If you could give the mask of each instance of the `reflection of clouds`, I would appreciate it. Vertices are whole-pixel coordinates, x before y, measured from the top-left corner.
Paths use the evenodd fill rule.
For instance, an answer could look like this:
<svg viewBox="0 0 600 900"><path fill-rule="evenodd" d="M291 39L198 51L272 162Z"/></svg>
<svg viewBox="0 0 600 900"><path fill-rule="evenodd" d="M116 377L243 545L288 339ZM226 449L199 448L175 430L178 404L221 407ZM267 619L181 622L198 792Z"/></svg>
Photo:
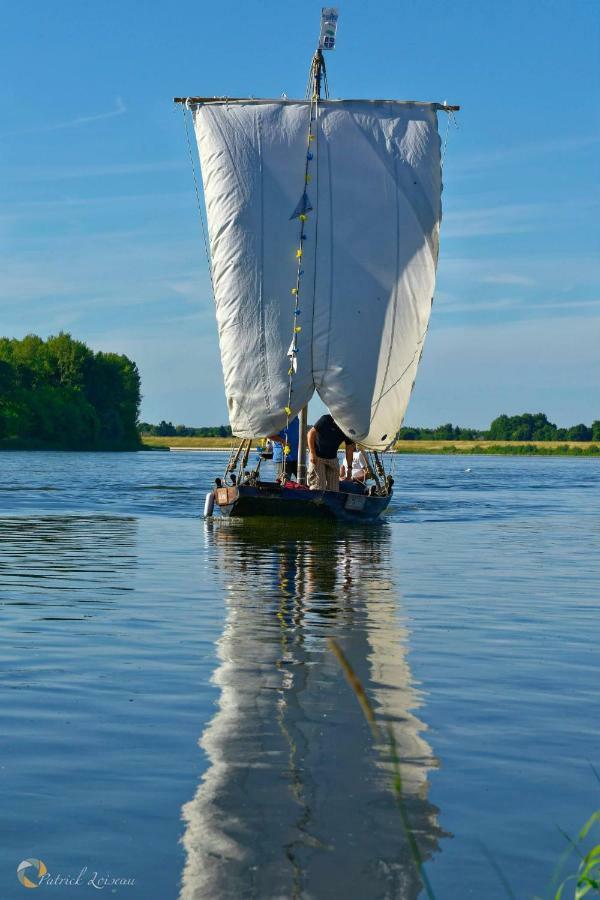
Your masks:
<svg viewBox="0 0 600 900"><path fill-rule="evenodd" d="M418 703L402 648L407 636L398 620L397 591L391 578L389 535L385 526L341 530L335 526L295 523L288 532L283 524L241 523L221 520L206 526L214 562L227 577L227 622L217 650L221 661L213 679L221 691L218 710L200 740L211 764L193 800L184 806L186 863L182 883L181 898L344 896L365 898L379 896L416 898L421 888L404 838L390 788L390 776L372 744L370 731L325 639L336 637L381 714L393 719L402 761L408 811L425 858L434 853L440 833L434 808L427 800L427 770L435 764L429 747L420 734L424 726L408 711Z"/></svg>

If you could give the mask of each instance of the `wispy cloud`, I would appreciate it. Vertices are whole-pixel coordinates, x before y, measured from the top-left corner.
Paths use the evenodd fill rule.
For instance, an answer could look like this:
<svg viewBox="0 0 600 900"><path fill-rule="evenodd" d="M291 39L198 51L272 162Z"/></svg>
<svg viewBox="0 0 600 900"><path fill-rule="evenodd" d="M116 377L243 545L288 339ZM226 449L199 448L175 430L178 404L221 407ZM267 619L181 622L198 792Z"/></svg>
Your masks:
<svg viewBox="0 0 600 900"><path fill-rule="evenodd" d="M454 256L447 253L442 255L439 267L439 283L441 289L457 294L457 287L463 289L476 283L481 284L485 279L497 276L499 271L526 278L535 278L535 285L541 290L548 290L555 294L564 291L569 292L589 288L600 281L600 260L596 254L562 254L548 255L537 253L523 256L507 255L500 260L492 256Z"/></svg>
<svg viewBox="0 0 600 900"><path fill-rule="evenodd" d="M531 286L535 284L535 281L531 277L519 275L514 273L506 272L486 276L481 279L481 283L485 284L489 284L523 286Z"/></svg>
<svg viewBox="0 0 600 900"><path fill-rule="evenodd" d="M144 207L151 207L155 209L160 205L161 209L169 212L190 206L190 192L161 192L157 191L137 194L106 194L98 196L66 196L50 199L4 202L0 211L0 221L24 221L32 224L41 221L51 221L58 225L74 211L84 211L91 210L94 214L106 210L116 210L124 206L124 212L130 213Z"/></svg>
<svg viewBox="0 0 600 900"><path fill-rule="evenodd" d="M535 204L513 204L511 205L489 206L481 208L447 213L444 217L443 232L444 238L459 238L506 234L528 233L535 228L534 218L539 215L539 206Z"/></svg>
<svg viewBox="0 0 600 900"><path fill-rule="evenodd" d="M88 178L93 177L131 175L179 169L183 169L186 164L183 160L164 160L166 161L132 162L107 164L61 165L32 168L27 166L15 166L10 168L10 179L15 180L21 180L29 182L38 181L56 181L65 179Z"/></svg>
<svg viewBox="0 0 600 900"><path fill-rule="evenodd" d="M443 224L443 238L459 238L511 234L521 234L536 231L547 231L565 228L566 220L572 219L579 223L583 213L594 213L598 207L598 202L590 199L572 198L568 200L536 203L503 204L484 202L478 197L478 204L472 208L453 211L445 214Z"/></svg>
<svg viewBox="0 0 600 900"><path fill-rule="evenodd" d="M458 156L453 160L451 153L447 164L453 174L487 168L509 163L535 161L541 157L550 155L557 156L573 154L600 144L600 134L592 134L519 144L496 146L488 151L476 154Z"/></svg>
<svg viewBox="0 0 600 900"><path fill-rule="evenodd" d="M570 425L578 421L590 422L598 416L598 397L600 393L600 357L598 350L600 319L552 317L518 322L498 322L491 328L482 323L471 323L460 328L448 329L434 315L409 412L411 422L433 424L448 421L487 427L491 419L502 412L511 413L542 410L559 425Z"/></svg>
<svg viewBox="0 0 600 900"><path fill-rule="evenodd" d="M436 305L436 312L449 315L507 312L511 313L510 318L517 319L538 317L548 311L575 316L596 316L600 311L600 299L584 299L572 298L560 300L533 300L514 297L503 298L462 300L457 298L448 298L444 301Z"/></svg>
<svg viewBox="0 0 600 900"><path fill-rule="evenodd" d="M76 235L71 234L44 236L29 240L27 250L16 255L10 252L0 255L0 309L5 320L12 314L17 318L24 316L29 310L43 320L46 313L61 307L79 307L83 314L88 306L94 308L99 304L120 308L153 302L173 303L176 297L181 302L201 302L204 297L210 298L210 284L199 237L179 236L176 241L166 241L159 235L136 229L118 229L111 232ZM212 309L212 302L208 301L207 308Z"/></svg>
<svg viewBox="0 0 600 900"><path fill-rule="evenodd" d="M559 310L565 312L569 312L581 309L589 309L593 312L600 312L600 299L590 299L586 300L572 299L568 300L554 301L545 301L537 303L533 306L533 309L546 310Z"/></svg>
<svg viewBox="0 0 600 900"><path fill-rule="evenodd" d="M522 305L522 301L511 297L509 298L485 299L474 299L470 301L465 301L458 298L449 298L443 302L436 305L436 313L443 313L451 315L468 313L493 312L518 309Z"/></svg>
<svg viewBox="0 0 600 900"><path fill-rule="evenodd" d="M127 108L121 97L117 97L115 101L115 108L109 111L88 115L78 116L66 121L37 126L36 128L18 133L23 134L43 133L60 130L80 127L97 121L109 119L121 116L127 112Z"/></svg>

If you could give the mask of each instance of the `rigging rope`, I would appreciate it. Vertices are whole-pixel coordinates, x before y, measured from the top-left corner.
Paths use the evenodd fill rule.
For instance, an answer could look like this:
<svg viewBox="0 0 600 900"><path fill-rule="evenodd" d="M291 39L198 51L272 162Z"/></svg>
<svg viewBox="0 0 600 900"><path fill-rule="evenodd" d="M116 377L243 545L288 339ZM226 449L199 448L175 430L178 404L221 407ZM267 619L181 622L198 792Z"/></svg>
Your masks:
<svg viewBox="0 0 600 900"><path fill-rule="evenodd" d="M455 114L453 110L447 110L447 124L441 152L440 163L440 168L443 170L448 145L450 126L452 122L457 130L459 127Z"/></svg>
<svg viewBox="0 0 600 900"><path fill-rule="evenodd" d="M187 114L187 102L181 104L183 115L184 126L193 179L203 238L204 245L207 261L208 269L213 297L215 299L211 260L210 256L207 233L201 202L192 149L189 133Z"/></svg>

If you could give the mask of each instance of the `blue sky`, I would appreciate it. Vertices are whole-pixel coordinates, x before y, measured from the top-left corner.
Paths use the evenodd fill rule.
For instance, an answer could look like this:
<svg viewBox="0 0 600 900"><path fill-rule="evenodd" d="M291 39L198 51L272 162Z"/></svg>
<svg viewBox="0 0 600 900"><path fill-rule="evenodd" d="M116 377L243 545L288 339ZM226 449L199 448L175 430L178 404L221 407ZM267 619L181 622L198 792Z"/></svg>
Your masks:
<svg viewBox="0 0 600 900"><path fill-rule="evenodd" d="M212 303L180 111L170 100L176 94L302 96L319 25L320 4L162 2L41 0L28 4L0 2L0 93L2 138L0 142L0 333L13 336L67 330L93 347L127 353L139 363L143 381L142 418L200 425L227 421ZM428 340L406 422L429 425L447 421L482 427L500 412L543 411L561 425L600 418L600 266L598 214L600 156L599 71L600 6L595 0L443 2L439 0L369 3L346 0L341 6L337 50L328 57L332 96L407 98L461 103L457 129L451 128L445 167L444 213L437 294Z"/></svg>

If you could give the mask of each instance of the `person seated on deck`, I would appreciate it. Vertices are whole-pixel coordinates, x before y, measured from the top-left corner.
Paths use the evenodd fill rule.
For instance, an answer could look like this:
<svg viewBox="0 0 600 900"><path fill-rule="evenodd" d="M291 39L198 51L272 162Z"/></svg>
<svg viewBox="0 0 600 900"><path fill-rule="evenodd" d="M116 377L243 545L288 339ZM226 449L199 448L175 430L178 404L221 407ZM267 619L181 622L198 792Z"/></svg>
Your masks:
<svg viewBox="0 0 600 900"><path fill-rule="evenodd" d="M356 445L350 438L343 433L329 413L320 417L308 433L308 443L310 459L307 482L310 490L320 490L339 491L339 467L337 454L340 443L345 442L346 462L346 472L351 472L353 455ZM347 474L344 480L351 480L351 475Z"/></svg>
<svg viewBox="0 0 600 900"><path fill-rule="evenodd" d="M365 482L369 473L369 467L366 459L362 451L358 448L353 452L351 471L351 477L352 481ZM342 480L346 479L348 468L348 463L344 461L340 469L340 477Z"/></svg>
<svg viewBox="0 0 600 900"><path fill-rule="evenodd" d="M299 421L297 416L289 422L287 434L287 445L289 449L287 456L284 452L286 441L286 429L282 429L279 433L268 436L273 443L273 462L277 464L278 474L278 479L285 475L283 480L297 477L297 468L299 437Z"/></svg>

